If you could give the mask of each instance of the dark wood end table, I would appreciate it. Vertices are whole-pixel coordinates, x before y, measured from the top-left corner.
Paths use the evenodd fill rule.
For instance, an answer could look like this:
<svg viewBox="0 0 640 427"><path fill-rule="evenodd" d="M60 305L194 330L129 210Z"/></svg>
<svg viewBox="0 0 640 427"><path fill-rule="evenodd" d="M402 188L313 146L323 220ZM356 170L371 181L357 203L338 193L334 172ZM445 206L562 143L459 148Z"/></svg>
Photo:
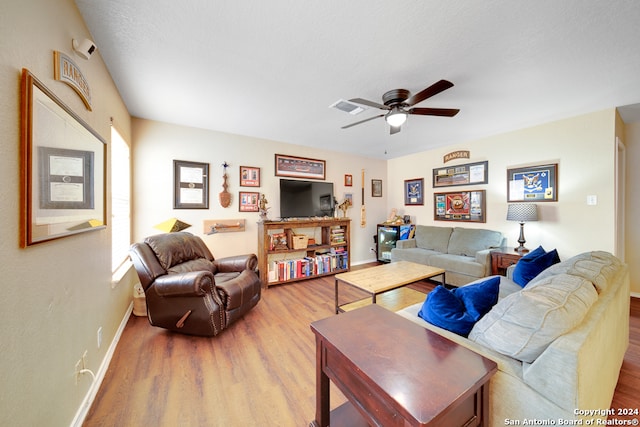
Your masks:
<svg viewBox="0 0 640 427"><path fill-rule="evenodd" d="M336 316L314 322L310 326L316 337L316 418L310 423L310 427L367 426L480 426L488 424L489 379L497 370L496 363L476 353L377 305L370 305ZM329 380L332 380L349 401L330 412L329 401Z"/></svg>
<svg viewBox="0 0 640 427"><path fill-rule="evenodd" d="M516 264L522 256L526 255L526 253L522 253L517 251L513 248L502 248L494 250L490 251L491 263L491 275L501 275L505 276L507 268L512 265Z"/></svg>

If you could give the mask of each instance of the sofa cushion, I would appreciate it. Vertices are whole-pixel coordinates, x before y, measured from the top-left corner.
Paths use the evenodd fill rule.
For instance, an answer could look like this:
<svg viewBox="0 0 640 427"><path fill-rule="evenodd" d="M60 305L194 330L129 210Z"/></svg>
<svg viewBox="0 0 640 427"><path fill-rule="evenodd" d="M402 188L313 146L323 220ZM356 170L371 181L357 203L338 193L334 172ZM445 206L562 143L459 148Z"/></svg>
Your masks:
<svg viewBox="0 0 640 427"><path fill-rule="evenodd" d="M457 255L475 256L477 252L491 248L496 248L500 246L502 242L502 234L497 231L482 229L471 229L456 227L451 234L448 249L441 252Z"/></svg>
<svg viewBox="0 0 640 427"><path fill-rule="evenodd" d="M592 283L582 277L565 274L548 277L502 299L483 317L475 325L469 335L469 339L506 355L525 362L533 362L555 339L571 330L580 323L597 298L597 293Z"/></svg>
<svg viewBox="0 0 640 427"><path fill-rule="evenodd" d="M445 269L448 272L454 272L474 277L483 277L485 272L485 266L477 262L475 257L447 254L433 254L429 260L429 265L436 267Z"/></svg>
<svg viewBox="0 0 640 427"><path fill-rule="evenodd" d="M429 293L417 316L434 325L466 337L472 329L474 324L497 303L500 280L500 277L493 277L487 280L475 284L449 290L442 286L438 286Z"/></svg>
<svg viewBox="0 0 640 427"><path fill-rule="evenodd" d="M437 252L446 253L451 235L454 228L448 227L426 226L417 224L415 232L416 246L420 248L437 251Z"/></svg>
<svg viewBox="0 0 640 427"><path fill-rule="evenodd" d="M602 251L593 251L580 254L553 266L542 272L535 280L536 282L545 278L562 273L583 277L593 283L599 293L603 292L612 280L622 263L620 260L610 253Z"/></svg>
<svg viewBox="0 0 640 427"><path fill-rule="evenodd" d="M538 248L521 258L516 265L513 272L513 281L519 285L524 287L533 279L546 269L551 266L560 262L559 257L555 249L549 252L545 251L541 245Z"/></svg>

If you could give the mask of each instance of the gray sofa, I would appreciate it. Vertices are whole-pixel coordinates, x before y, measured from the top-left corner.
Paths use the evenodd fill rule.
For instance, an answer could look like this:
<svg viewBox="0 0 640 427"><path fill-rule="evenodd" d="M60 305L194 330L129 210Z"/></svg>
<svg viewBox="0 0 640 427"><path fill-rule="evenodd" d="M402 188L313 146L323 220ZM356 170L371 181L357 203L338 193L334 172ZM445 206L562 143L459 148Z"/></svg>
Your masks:
<svg viewBox="0 0 640 427"><path fill-rule="evenodd" d="M415 237L407 240L398 240L395 248L391 249L391 262L403 260L424 264L445 269L447 283L456 286L460 286L491 274L490 250L506 245L505 240L500 232L491 230L456 227L445 227L417 225L415 231Z"/></svg>
<svg viewBox="0 0 640 427"><path fill-rule="evenodd" d="M423 303L402 309L398 314L495 361L498 365L498 371L490 381L490 419L488 425L507 425L507 420L553 420L557 426L561 420L606 418L604 411L610 406L629 339L630 282L627 266L607 252L597 251L581 254L546 269L522 288L506 277L501 277L499 302L475 324L467 339L426 322L417 315Z"/></svg>

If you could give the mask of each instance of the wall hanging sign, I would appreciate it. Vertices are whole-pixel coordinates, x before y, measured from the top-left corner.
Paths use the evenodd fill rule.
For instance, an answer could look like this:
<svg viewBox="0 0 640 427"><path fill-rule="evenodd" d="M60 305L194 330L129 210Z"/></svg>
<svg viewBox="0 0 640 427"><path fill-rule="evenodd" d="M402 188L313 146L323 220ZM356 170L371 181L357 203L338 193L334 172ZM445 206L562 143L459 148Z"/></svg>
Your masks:
<svg viewBox="0 0 640 427"><path fill-rule="evenodd" d="M239 201L240 199L239 210L241 212L259 212L259 204L258 206L259 198L259 192L239 192Z"/></svg>
<svg viewBox="0 0 640 427"><path fill-rule="evenodd" d="M444 155L443 158L443 163L447 163L449 161L456 159L469 159L470 157L470 151L466 150L459 150Z"/></svg>
<svg viewBox="0 0 640 427"><path fill-rule="evenodd" d="M86 79L77 65L66 55L58 51L54 51L54 79L65 83L71 87L79 96L82 100L87 110L92 111L91 104L91 93L89 85Z"/></svg>
<svg viewBox="0 0 640 427"><path fill-rule="evenodd" d="M20 246L23 247L73 234L105 228L106 208L105 196L106 142L27 70L23 68L21 84L21 218Z"/></svg>
<svg viewBox="0 0 640 427"><path fill-rule="evenodd" d="M204 220L204 234L208 235L220 233L235 232L241 232L245 231L245 219L220 219L218 220Z"/></svg>
<svg viewBox="0 0 640 427"><path fill-rule="evenodd" d="M258 167L240 166L240 186L251 187L260 187L260 168Z"/></svg>
<svg viewBox="0 0 640 427"><path fill-rule="evenodd" d="M468 222L486 222L485 209L485 190L478 190L476 191L469 191L438 193L434 193L434 220Z"/></svg>
<svg viewBox="0 0 640 427"><path fill-rule="evenodd" d="M424 205L424 178L417 178L417 179L404 180L404 205Z"/></svg>
<svg viewBox="0 0 640 427"><path fill-rule="evenodd" d="M208 209L209 205L209 175L208 177L209 164L189 161L174 160L174 209Z"/></svg>
<svg viewBox="0 0 640 427"><path fill-rule="evenodd" d="M544 165L509 169L507 171L507 202L550 202L558 200L557 176L557 164L548 164Z"/></svg>
<svg viewBox="0 0 640 427"><path fill-rule="evenodd" d="M325 180L326 161L322 160L298 157L279 154L275 154L275 175L277 176Z"/></svg>
<svg viewBox="0 0 640 427"><path fill-rule="evenodd" d="M488 184L488 161L480 162L472 163L433 169L433 188L474 184Z"/></svg>

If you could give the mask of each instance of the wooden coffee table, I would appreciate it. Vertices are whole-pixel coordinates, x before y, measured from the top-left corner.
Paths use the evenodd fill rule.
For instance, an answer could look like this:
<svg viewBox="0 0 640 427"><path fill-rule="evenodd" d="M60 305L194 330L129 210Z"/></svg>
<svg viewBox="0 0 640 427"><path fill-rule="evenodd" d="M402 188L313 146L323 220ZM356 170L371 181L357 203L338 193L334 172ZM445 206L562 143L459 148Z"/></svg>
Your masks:
<svg viewBox="0 0 640 427"><path fill-rule="evenodd" d="M375 304L377 296L388 291L400 288L412 283L425 279L442 276L442 284L446 282L444 269L429 266L422 264L405 261L399 261L364 269L336 274L335 279L335 314L361 307L370 303ZM369 293L372 297L346 304L340 305L338 300L339 290L339 281ZM407 301L407 305L419 302L425 298L425 294L408 289L403 289L405 295L401 296Z"/></svg>
<svg viewBox="0 0 640 427"><path fill-rule="evenodd" d="M369 426L477 426L488 425L489 397L489 380L497 370L497 363L377 305L370 305L340 315L313 322L311 328L316 337L316 415L310 427ZM349 401L330 412L329 380L333 382Z"/></svg>

